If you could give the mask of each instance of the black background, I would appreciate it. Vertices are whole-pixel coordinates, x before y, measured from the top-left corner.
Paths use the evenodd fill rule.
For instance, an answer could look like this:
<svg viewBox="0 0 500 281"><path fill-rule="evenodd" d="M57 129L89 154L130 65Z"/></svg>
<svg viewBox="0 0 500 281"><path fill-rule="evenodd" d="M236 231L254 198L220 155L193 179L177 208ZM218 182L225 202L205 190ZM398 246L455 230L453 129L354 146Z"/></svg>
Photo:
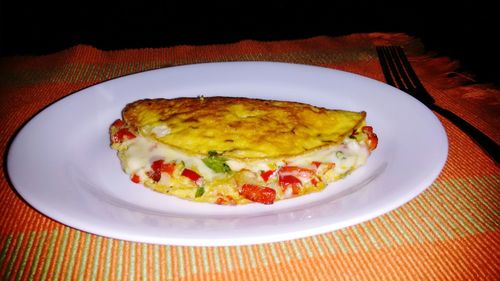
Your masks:
<svg viewBox="0 0 500 281"><path fill-rule="evenodd" d="M100 4L69 2L65 5L41 3L35 5L15 2L3 1L0 5L0 56L49 54L77 44L88 44L104 50L149 47L164 47L182 44L194 45L236 42L243 39L270 40L297 39L321 35L337 36L361 32L403 32L420 38L428 50L459 60L464 70L475 73L479 82L492 82L498 85L500 73L497 67L499 46L496 39L499 34L496 9L492 7L469 2L465 4L459 1L438 7L437 2L408 2L395 6L380 1L372 2L353 1L349 2L300 2L291 4L285 1L269 2L251 2L247 1L186 3L182 4L165 1L161 4L135 3Z"/></svg>

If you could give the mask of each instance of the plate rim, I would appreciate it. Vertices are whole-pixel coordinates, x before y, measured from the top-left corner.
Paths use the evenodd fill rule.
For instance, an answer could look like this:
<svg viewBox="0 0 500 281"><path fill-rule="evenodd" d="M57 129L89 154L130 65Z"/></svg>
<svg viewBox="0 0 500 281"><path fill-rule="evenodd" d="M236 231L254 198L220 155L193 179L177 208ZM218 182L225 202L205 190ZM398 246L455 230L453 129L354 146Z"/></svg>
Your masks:
<svg viewBox="0 0 500 281"><path fill-rule="evenodd" d="M441 154L436 167L437 172L426 179L426 187L416 190L406 198L402 199L393 206L389 206L384 210L380 211L376 214L365 214L365 216L354 219L350 222L346 222L344 226L332 228L328 225L319 226L312 229L300 230L288 233L284 240L281 234L267 235L265 240L261 241L262 237L255 237L254 241L228 241L224 238L219 239L215 238L208 239L202 238L188 238L184 239L168 237L169 238L147 237L138 238L133 235L111 235L100 233L91 227L79 227L56 218L52 215L48 215L37 203L33 204L29 198L16 183L16 179L12 177L11 165L14 157L12 153L20 138L34 123L35 119L40 117L56 105L67 99L84 94L87 90L115 81L129 77L136 77L157 71L184 69L203 67L201 68L233 65L232 66L244 65L249 66L262 66L295 67L306 69L316 69L322 71L328 71L334 73L338 73L367 81L369 80L392 89L392 91L401 91L399 90L374 79L350 72L318 66L292 63L275 62L241 61L235 62L221 62L192 64L149 70L118 77L89 86L64 96L56 100L40 110L28 119L17 131L12 137L7 147L6 160L6 176L11 185L16 193L30 206L44 215L65 225L73 228L98 235L124 240L160 244L191 246L223 246L244 245L276 242L280 241L300 238L315 235L358 224L382 215L397 208L413 199L429 187L440 174L446 162L448 155L448 141L444 127L437 117L434 115L436 124L441 130L446 151ZM406 94L402 92L400 93L418 103L420 102ZM428 108L429 113L433 114Z"/></svg>

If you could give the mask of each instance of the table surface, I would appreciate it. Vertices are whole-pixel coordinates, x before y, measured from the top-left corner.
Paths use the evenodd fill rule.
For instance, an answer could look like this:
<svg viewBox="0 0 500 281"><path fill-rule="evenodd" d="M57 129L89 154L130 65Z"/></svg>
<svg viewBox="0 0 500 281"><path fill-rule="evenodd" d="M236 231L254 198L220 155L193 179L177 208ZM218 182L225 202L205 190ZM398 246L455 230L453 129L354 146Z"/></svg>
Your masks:
<svg viewBox="0 0 500 281"><path fill-rule="evenodd" d="M3 127L0 137L1 162L0 195L0 275L3 279L68 280L375 280L445 279L450 280L491 280L500 277L499 208L499 167L470 138L447 120L439 117L446 130L449 141L449 157L441 174L427 190L405 205L373 220L339 230L301 239L256 245L223 247L200 247L157 245L123 241L94 235L65 226L41 214L21 199L8 179L5 167L6 152L16 132L35 114L58 99L85 87L126 74L169 66L206 62L258 60L308 64L348 71L384 81L374 46L391 44L403 46L423 83L440 105L456 113L499 142L499 90L490 85L476 84L472 75L457 72L458 62L425 52L420 40L401 33L370 33L336 37L315 37L302 40L263 42L246 40L231 44L108 51L102 51L90 46L79 45L51 55L6 57L0 59L0 120Z"/></svg>

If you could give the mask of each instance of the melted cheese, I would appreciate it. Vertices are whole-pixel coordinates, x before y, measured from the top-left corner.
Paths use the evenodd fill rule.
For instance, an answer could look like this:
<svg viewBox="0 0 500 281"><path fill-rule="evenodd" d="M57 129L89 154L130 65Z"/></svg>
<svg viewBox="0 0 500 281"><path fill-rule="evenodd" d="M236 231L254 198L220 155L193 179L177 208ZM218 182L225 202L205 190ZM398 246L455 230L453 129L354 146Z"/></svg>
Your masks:
<svg viewBox="0 0 500 281"><path fill-rule="evenodd" d="M332 176L336 179L364 164L369 154L368 149L364 143L359 143L351 138L347 138L339 145L315 151L302 155L294 157L282 159L249 159L245 160L231 159L226 162L232 170L236 172L244 169L252 171L258 174L262 171L273 169L283 166L287 163L288 165L306 167L310 166L313 161L328 163L335 163L335 167ZM204 178L209 181L215 178L224 176L224 174L216 173L206 166L203 162L201 156L191 155L169 146L141 136L139 136L126 142L127 148L120 151L120 158L122 162L123 169L130 175L135 174L144 175L154 161L162 159L166 162L183 162L185 166L196 171Z"/></svg>
<svg viewBox="0 0 500 281"><path fill-rule="evenodd" d="M128 141L128 148L122 151L120 156L124 170L129 174L145 174L145 171L149 170L151 165L154 161L162 159L166 162L184 162L184 165L194 169L206 179L212 179L216 174L202 162L201 157L192 156L163 144L155 142L149 139L140 136Z"/></svg>

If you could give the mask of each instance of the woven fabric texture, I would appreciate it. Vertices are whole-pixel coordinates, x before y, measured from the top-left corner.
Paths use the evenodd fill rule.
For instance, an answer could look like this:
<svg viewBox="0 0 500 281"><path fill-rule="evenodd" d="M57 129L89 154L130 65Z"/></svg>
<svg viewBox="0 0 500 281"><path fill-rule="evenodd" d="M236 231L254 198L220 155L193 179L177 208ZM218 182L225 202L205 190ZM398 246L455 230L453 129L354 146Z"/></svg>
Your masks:
<svg viewBox="0 0 500 281"><path fill-rule="evenodd" d="M447 120L440 118L447 132L450 148L448 160L440 176L427 190L405 205L373 220L336 231L296 240L247 246L217 247L196 247L143 244L101 237L67 227L41 214L23 201L9 181L5 168L0 173L0 279L5 280L316 280L496 280L500 277L499 192L499 168L471 139ZM81 89L109 79L136 72L183 64L228 61L275 61L315 65L348 71L384 81L374 46L391 44L403 46L422 81L439 104L453 111L499 142L499 90L489 85L477 85L471 75L457 72L458 64L450 59L425 53L420 40L403 34L369 33L338 37L317 37L301 40L265 42L247 40L231 44L203 46L178 46L169 48L102 51L86 45L79 45L51 55L7 57L0 59L0 123L2 127L0 138L1 163L4 168L9 145L18 130L38 112L59 99Z"/></svg>

